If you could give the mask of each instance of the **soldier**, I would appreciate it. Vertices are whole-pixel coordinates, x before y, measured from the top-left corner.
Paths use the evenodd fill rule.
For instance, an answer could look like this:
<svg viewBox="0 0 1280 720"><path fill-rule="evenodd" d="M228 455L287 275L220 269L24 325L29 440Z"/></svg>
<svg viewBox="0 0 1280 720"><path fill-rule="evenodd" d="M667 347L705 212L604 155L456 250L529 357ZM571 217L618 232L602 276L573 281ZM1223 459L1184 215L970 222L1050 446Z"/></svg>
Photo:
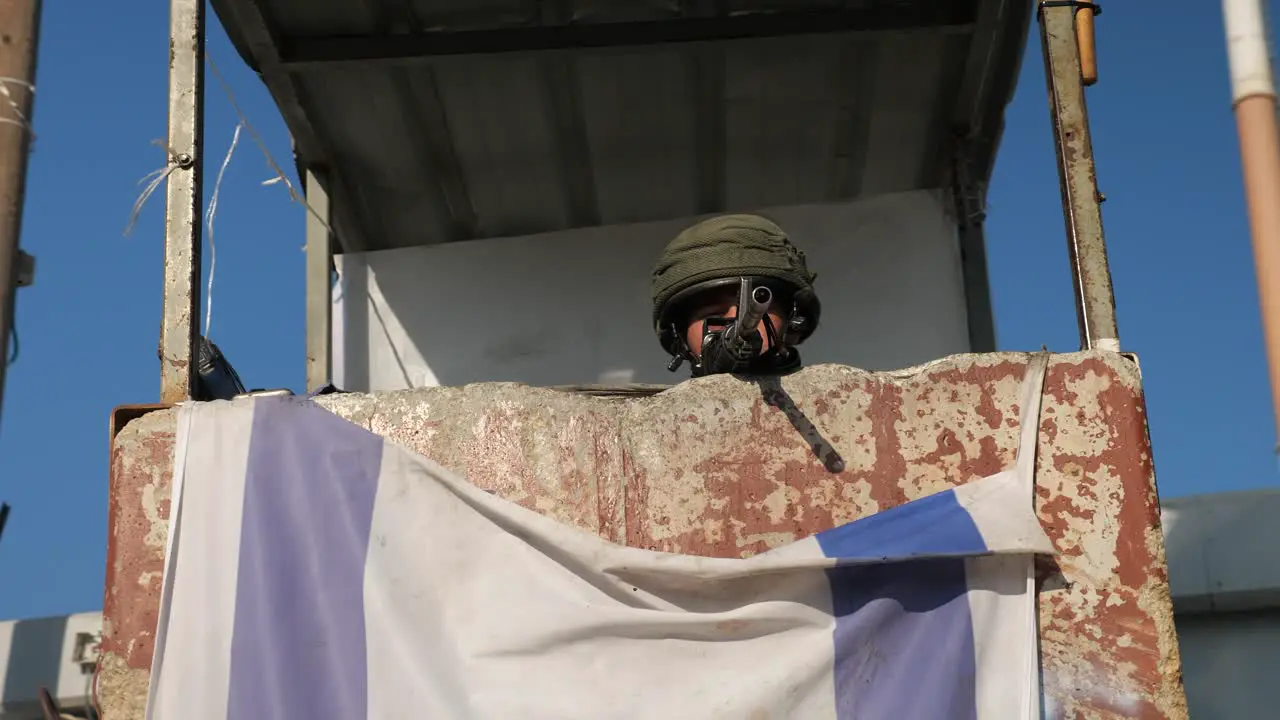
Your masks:
<svg viewBox="0 0 1280 720"><path fill-rule="evenodd" d="M812 285L816 276L808 271L804 256L778 225L760 216L737 214L707 219L683 231L667 245L652 274L653 320L662 347L673 357L669 369L674 372L684 360L690 361L693 377L719 373L763 375L787 373L801 367L798 345L810 336L818 324L821 307ZM737 319L743 307L748 308L741 323ZM748 327L755 316L760 320Z"/></svg>

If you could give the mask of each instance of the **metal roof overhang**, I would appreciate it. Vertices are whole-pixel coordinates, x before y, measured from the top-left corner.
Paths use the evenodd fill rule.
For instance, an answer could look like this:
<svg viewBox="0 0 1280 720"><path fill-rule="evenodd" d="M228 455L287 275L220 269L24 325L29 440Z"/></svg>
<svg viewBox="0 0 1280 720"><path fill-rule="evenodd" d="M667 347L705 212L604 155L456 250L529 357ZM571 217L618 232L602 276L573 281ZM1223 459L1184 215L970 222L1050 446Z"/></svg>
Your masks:
<svg viewBox="0 0 1280 720"><path fill-rule="evenodd" d="M297 165L318 175L330 198L339 252L380 249L688 216L721 211L829 201L949 184L957 161L978 187L986 188L1034 7L1028 0L641 0L212 0L212 6L246 62L260 74L281 110L294 141Z"/></svg>

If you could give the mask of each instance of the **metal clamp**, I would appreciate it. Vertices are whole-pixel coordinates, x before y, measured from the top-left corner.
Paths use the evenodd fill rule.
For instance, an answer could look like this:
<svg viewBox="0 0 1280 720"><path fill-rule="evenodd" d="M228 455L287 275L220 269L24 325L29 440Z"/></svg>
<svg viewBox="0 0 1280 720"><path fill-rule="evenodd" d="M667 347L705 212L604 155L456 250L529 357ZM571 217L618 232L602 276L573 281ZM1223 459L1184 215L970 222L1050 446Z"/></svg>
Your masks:
<svg viewBox="0 0 1280 720"><path fill-rule="evenodd" d="M1089 2L1082 0L1043 0L1037 5L1040 12L1046 8L1057 7L1073 7L1077 9L1090 9L1093 15L1098 17L1102 12L1102 6L1096 3Z"/></svg>

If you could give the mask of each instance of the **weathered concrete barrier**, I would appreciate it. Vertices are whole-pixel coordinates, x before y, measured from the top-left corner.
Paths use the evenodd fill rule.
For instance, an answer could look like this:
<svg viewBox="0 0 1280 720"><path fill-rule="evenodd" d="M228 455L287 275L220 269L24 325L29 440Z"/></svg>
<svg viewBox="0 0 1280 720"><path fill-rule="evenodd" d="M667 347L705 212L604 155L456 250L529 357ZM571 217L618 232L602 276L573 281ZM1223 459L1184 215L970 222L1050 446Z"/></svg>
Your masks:
<svg viewBox="0 0 1280 720"><path fill-rule="evenodd" d="M477 485L558 520L630 546L716 556L745 556L1000 470L1013 463L1019 418L1017 393L1029 355L1004 353L956 356L897 373L872 373L835 365L815 366L779 380L754 382L723 376L686 382L655 395L602 396L501 383L321 397L318 404L463 474ZM1113 353L1089 352L1053 356L1047 375L1038 446L1037 510L1058 550L1060 573L1048 568L1039 603L1047 718L1186 718L1140 376L1134 361ZM107 720L143 718L167 531L175 410L162 408L127 422L112 441L109 542L100 702Z"/></svg>

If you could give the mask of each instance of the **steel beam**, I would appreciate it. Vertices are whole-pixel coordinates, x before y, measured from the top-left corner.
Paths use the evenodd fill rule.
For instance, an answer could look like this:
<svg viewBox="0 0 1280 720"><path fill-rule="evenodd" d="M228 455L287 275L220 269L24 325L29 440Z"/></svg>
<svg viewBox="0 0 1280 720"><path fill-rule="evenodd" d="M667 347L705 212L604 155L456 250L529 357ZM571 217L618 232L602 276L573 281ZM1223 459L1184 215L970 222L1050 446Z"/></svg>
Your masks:
<svg viewBox="0 0 1280 720"><path fill-rule="evenodd" d="M326 190L312 171L307 171L304 179L306 199L312 211L306 214L306 329L305 338L307 355L306 374L306 386L308 393L318 390L331 383L332 371L332 247L330 199Z"/></svg>
<svg viewBox="0 0 1280 720"><path fill-rule="evenodd" d="M1076 31L1075 12L1093 12L1088 3L1047 0L1040 3L1038 14L1069 250L1082 349L1120 350L1115 303L1100 209L1102 197L1097 189L1093 154Z"/></svg>
<svg viewBox="0 0 1280 720"><path fill-rule="evenodd" d="M159 347L161 367L161 403L176 403L192 398L197 382L196 369L200 291L202 176L205 32L205 6L203 0L171 0L168 134L167 143L170 165L166 190L164 284L163 313Z"/></svg>
<svg viewBox="0 0 1280 720"><path fill-rule="evenodd" d="M293 39L280 48L280 64L286 67L300 69L312 65L382 62L403 63L443 56L559 51L738 40L810 34L941 29L968 31L976 20L979 3L975 0L919 3L875 2L856 8L772 12L713 17L687 17L669 20L568 24L532 27L353 36L322 36Z"/></svg>

